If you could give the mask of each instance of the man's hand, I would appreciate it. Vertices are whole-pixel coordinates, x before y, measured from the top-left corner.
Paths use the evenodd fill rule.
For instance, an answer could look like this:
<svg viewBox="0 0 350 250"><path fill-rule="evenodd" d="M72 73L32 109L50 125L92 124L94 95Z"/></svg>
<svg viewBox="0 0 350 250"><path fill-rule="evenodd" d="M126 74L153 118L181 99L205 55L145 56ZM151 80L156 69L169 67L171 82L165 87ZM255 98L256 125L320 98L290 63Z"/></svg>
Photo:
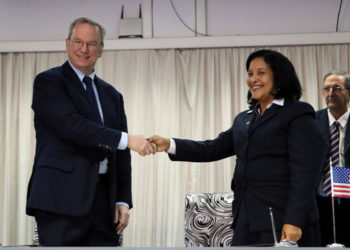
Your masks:
<svg viewBox="0 0 350 250"><path fill-rule="evenodd" d="M281 241L285 239L289 241L292 241L296 242L300 239L302 235L302 231L301 228L298 227L290 224L284 224L282 230Z"/></svg>
<svg viewBox="0 0 350 250"><path fill-rule="evenodd" d="M128 226L129 214L129 209L127 206L120 204L118 205L116 205L115 212L115 216L114 223L117 224L116 231L116 232L118 235L122 233L124 229Z"/></svg>
<svg viewBox="0 0 350 250"><path fill-rule="evenodd" d="M145 138L141 136L136 136L128 135L128 148L139 153L139 154L143 156L151 154L155 154L157 150L157 147L155 143L152 143L150 142Z"/></svg>
<svg viewBox="0 0 350 250"><path fill-rule="evenodd" d="M149 138L148 139L149 142L156 144L157 153L158 152L168 151L170 146L170 140L169 138L165 138L157 135L154 135Z"/></svg>

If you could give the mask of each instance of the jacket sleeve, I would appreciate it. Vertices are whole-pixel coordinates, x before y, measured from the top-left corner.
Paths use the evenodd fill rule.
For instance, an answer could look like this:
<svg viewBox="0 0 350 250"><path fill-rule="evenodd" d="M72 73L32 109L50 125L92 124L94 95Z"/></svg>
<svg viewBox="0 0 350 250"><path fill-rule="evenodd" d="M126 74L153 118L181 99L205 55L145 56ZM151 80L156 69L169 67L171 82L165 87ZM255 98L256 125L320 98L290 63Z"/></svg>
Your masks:
<svg viewBox="0 0 350 250"><path fill-rule="evenodd" d="M289 161L289 166L290 172L288 197L284 215L284 223L295 225L302 228L309 220L308 216L315 205L315 194L317 183L326 154L326 148L321 135L312 116L309 114L302 114L294 118L289 125L288 141Z"/></svg>
<svg viewBox="0 0 350 250"><path fill-rule="evenodd" d="M232 127L226 131L219 134L218 137L212 140L200 141L196 141L184 139L174 139L176 144L176 155L169 154L170 159L176 161L202 162L207 162L220 160L235 154L233 143L233 127Z"/></svg>
<svg viewBox="0 0 350 250"><path fill-rule="evenodd" d="M131 158L130 151L127 147L127 149L122 151L118 150L116 155L118 163L116 167L117 167L117 196L116 201L120 201L125 202L129 205L129 209L133 208L132 197L132 177ZM124 108L123 98L121 98L120 103L122 120L121 131L128 132L127 125L127 120Z"/></svg>

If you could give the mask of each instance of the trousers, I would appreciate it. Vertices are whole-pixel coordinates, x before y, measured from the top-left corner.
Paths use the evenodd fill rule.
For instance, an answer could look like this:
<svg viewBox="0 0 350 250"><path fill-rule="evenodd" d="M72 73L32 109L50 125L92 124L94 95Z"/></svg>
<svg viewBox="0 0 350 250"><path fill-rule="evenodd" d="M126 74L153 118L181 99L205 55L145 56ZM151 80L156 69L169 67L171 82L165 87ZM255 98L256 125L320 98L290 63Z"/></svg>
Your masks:
<svg viewBox="0 0 350 250"><path fill-rule="evenodd" d="M118 246L118 238L115 230L114 219L110 210L108 195L108 184L107 175L100 175L97 185L93 203L91 210L86 216L70 216L43 211L37 211L35 214L35 218L37 223L39 238L39 242L41 246Z"/></svg>

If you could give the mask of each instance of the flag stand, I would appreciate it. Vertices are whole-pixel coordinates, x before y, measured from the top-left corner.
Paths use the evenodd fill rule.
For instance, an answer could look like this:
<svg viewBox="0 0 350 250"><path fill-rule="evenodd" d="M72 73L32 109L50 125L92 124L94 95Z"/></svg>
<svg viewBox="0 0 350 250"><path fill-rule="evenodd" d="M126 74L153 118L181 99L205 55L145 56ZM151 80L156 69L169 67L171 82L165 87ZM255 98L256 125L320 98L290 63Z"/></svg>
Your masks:
<svg viewBox="0 0 350 250"><path fill-rule="evenodd" d="M331 177L332 195L331 194L332 200L332 211L333 229L333 235L334 243L330 244L329 244L325 247L332 248L345 248L344 244L336 243L336 230L335 213L334 203L333 186L333 171L332 164L330 170Z"/></svg>

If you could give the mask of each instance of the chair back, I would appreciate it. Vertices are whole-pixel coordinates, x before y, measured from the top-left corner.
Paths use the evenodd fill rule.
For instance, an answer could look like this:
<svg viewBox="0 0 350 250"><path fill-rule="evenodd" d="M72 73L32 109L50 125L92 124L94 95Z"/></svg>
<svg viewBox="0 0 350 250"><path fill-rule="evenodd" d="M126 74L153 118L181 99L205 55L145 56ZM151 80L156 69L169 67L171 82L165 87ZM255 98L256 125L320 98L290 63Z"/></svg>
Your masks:
<svg viewBox="0 0 350 250"><path fill-rule="evenodd" d="M231 243L233 234L233 229L230 228L233 220L232 215L232 202L234 197L232 192L225 193L215 193L211 194L207 193L190 193L186 195L185 208L185 247L229 247Z"/></svg>

